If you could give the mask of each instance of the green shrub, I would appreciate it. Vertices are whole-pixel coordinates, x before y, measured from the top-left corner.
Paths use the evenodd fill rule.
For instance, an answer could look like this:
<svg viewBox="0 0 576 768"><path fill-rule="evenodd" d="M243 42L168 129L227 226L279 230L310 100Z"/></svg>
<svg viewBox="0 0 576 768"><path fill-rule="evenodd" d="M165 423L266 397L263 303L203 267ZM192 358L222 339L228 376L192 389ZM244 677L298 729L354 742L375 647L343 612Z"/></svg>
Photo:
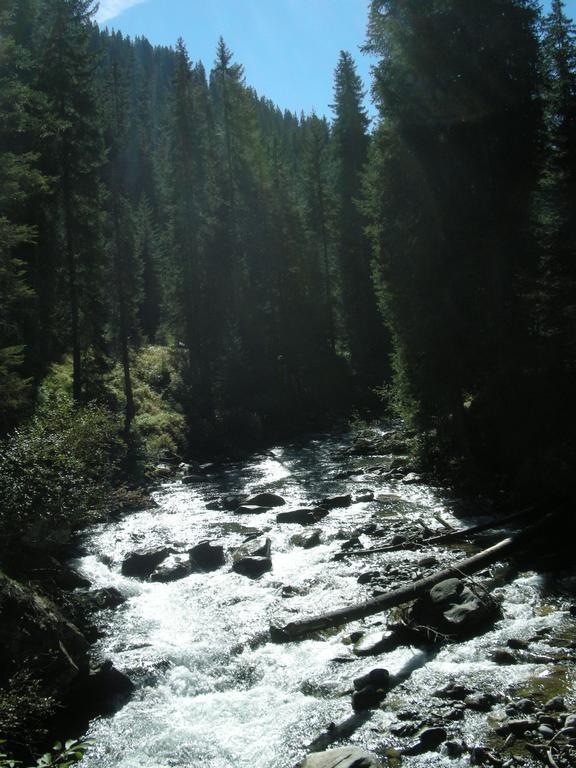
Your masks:
<svg viewBox="0 0 576 768"><path fill-rule="evenodd" d="M25 424L0 443L0 531L4 547L19 540L32 544L46 544L65 543L70 532L86 523L105 503L114 474L117 450L115 425L106 409L95 405L76 407L67 395L53 395L42 402L34 416Z"/></svg>

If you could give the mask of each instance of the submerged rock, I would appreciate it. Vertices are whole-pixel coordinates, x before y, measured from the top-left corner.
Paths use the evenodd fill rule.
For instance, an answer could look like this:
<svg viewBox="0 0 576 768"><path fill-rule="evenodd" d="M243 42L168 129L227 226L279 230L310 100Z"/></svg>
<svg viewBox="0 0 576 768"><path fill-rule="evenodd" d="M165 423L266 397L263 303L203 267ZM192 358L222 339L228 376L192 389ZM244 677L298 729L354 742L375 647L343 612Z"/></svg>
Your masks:
<svg viewBox="0 0 576 768"><path fill-rule="evenodd" d="M354 498L354 503L361 503L372 502L374 499L374 493L372 490L364 489L360 491Z"/></svg>
<svg viewBox="0 0 576 768"><path fill-rule="evenodd" d="M318 529L306 534L298 534L292 537L290 541L294 546L298 546L306 549L310 549L321 544L321 531Z"/></svg>
<svg viewBox="0 0 576 768"><path fill-rule="evenodd" d="M121 570L123 575L128 576L133 576L141 578L146 578L150 576L162 561L166 559L174 550L164 547L162 548L144 548L131 553L123 561Z"/></svg>
<svg viewBox="0 0 576 768"><path fill-rule="evenodd" d="M242 505L245 499L245 496L235 495L229 495L231 496L226 496L220 499L213 500L206 504L206 509L216 511L228 511L232 512Z"/></svg>
<svg viewBox="0 0 576 768"><path fill-rule="evenodd" d="M240 506L234 510L234 513L240 515L252 515L263 514L270 511L271 507L251 504L246 503Z"/></svg>
<svg viewBox="0 0 576 768"><path fill-rule="evenodd" d="M303 762L299 764L299 768L383 768L383 765L376 755L354 747L344 747L310 755Z"/></svg>
<svg viewBox="0 0 576 768"><path fill-rule="evenodd" d="M315 524L324 518L329 514L327 510L319 507L314 508L306 508L296 509L278 513L276 519L278 523L282 523L306 525Z"/></svg>
<svg viewBox="0 0 576 768"><path fill-rule="evenodd" d="M214 545L207 541L203 541L189 550L189 558L191 570L198 572L205 572L212 571L217 569L225 564L225 555L223 546L219 545Z"/></svg>
<svg viewBox="0 0 576 768"><path fill-rule="evenodd" d="M271 552L271 541L267 538L262 537L251 540L234 551L233 558L233 571L252 578L256 578L272 569Z"/></svg>

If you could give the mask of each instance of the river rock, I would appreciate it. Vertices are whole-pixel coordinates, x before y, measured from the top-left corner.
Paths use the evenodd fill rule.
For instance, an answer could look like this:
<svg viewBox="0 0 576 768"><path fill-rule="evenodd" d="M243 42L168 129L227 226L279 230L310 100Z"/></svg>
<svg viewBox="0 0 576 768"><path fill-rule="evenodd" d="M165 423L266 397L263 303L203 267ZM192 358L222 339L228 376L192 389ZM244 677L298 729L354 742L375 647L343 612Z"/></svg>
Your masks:
<svg viewBox="0 0 576 768"><path fill-rule="evenodd" d="M220 545L214 545L207 541L203 541L193 547L188 551L191 570L198 572L205 572L214 571L225 564L225 559L224 548Z"/></svg>
<svg viewBox="0 0 576 768"><path fill-rule="evenodd" d="M188 576L192 571L191 564L187 555L171 555L164 560L153 572L148 579L153 582L160 582L165 583L174 581Z"/></svg>
<svg viewBox="0 0 576 768"><path fill-rule="evenodd" d="M445 728L436 726L422 730L418 736L418 741L403 751L404 754L411 755L416 755L437 749L442 744L447 740L447 732Z"/></svg>
<svg viewBox="0 0 576 768"><path fill-rule="evenodd" d="M372 670L368 673L357 678L353 682L355 690L360 690L368 686L372 686L383 691L388 691L390 684L390 675L388 670L383 668L377 668Z"/></svg>
<svg viewBox="0 0 576 768"><path fill-rule="evenodd" d="M123 575L128 576L133 576L141 578L145 578L149 577L162 561L166 559L172 553L171 549L166 547L160 548L143 548L133 552L124 559L121 570Z"/></svg>
<svg viewBox="0 0 576 768"><path fill-rule="evenodd" d="M113 587L109 587L90 591L81 595L77 595L78 599L85 608L89 610L95 611L115 608L126 602L126 599L119 590Z"/></svg>
<svg viewBox="0 0 576 768"><path fill-rule="evenodd" d="M350 506L352 502L352 497L349 493L344 495L340 495L324 498L320 503L320 507L329 510L339 508L345 508Z"/></svg>
<svg viewBox="0 0 576 768"><path fill-rule="evenodd" d="M386 691L378 688L372 685L368 685L354 692L352 696L352 706L355 711L359 711L376 708L381 704L384 698Z"/></svg>
<svg viewBox="0 0 576 768"><path fill-rule="evenodd" d="M228 511L233 512L241 506L245 499L245 496L235 495L229 495L231 496L226 496L220 499L213 500L206 504L206 509L216 511Z"/></svg>
<svg viewBox="0 0 576 768"><path fill-rule="evenodd" d="M565 699L561 696L555 696L547 701L544 706L544 709L549 712L562 712L566 710Z"/></svg>
<svg viewBox="0 0 576 768"><path fill-rule="evenodd" d="M490 710L496 702L496 697L490 693L482 692L478 692L467 696L464 701L464 703L468 709L475 711L485 712Z"/></svg>
<svg viewBox="0 0 576 768"><path fill-rule="evenodd" d="M135 687L129 677L114 667L111 661L107 660L98 667L89 669L88 674L79 676L66 701L68 708L72 710L75 719L82 718L90 719L98 714L108 715L112 714L125 704L130 697Z"/></svg>
<svg viewBox="0 0 576 768"><path fill-rule="evenodd" d="M374 491L365 489L359 491L357 495L354 498L354 503L363 503L372 502L374 499Z"/></svg>
<svg viewBox="0 0 576 768"><path fill-rule="evenodd" d="M276 519L278 523L286 523L293 524L308 525L317 523L329 514L328 510L317 507L315 508L306 508L296 509L278 513Z"/></svg>
<svg viewBox="0 0 576 768"><path fill-rule="evenodd" d="M442 634L461 637L470 635L488 626L498 616L498 607L488 596L480 598L459 578L450 578L439 583L432 588L428 594L416 601L409 613L411 621L417 626L431 628Z"/></svg>
<svg viewBox="0 0 576 768"><path fill-rule="evenodd" d="M433 695L439 698L462 701L473 692L467 686L451 681L445 685L441 688L436 690Z"/></svg>
<svg viewBox="0 0 576 768"><path fill-rule="evenodd" d="M357 583L361 585L369 584L377 579L382 576L382 571L368 571L359 575L357 579Z"/></svg>
<svg viewBox="0 0 576 768"><path fill-rule="evenodd" d="M382 764L376 755L354 747L345 747L312 754L307 757L303 762L299 764L299 768L383 768Z"/></svg>
<svg viewBox="0 0 576 768"><path fill-rule="evenodd" d="M294 546L298 546L308 550L321 544L321 531L318 529L306 534L298 534L292 537L290 541Z"/></svg>
<svg viewBox="0 0 576 768"><path fill-rule="evenodd" d="M284 498L274 493L260 493L246 500L245 504L248 505L261 506L271 508L285 505L285 501Z"/></svg>
<svg viewBox="0 0 576 768"><path fill-rule="evenodd" d="M242 505L235 509L234 513L238 515L254 515L263 514L270 511L271 507L249 504L247 503Z"/></svg>
<svg viewBox="0 0 576 768"><path fill-rule="evenodd" d="M256 578L272 569L272 563L270 555L271 551L271 543L269 538L261 537L248 542L234 551L233 558L233 571L252 578Z"/></svg>

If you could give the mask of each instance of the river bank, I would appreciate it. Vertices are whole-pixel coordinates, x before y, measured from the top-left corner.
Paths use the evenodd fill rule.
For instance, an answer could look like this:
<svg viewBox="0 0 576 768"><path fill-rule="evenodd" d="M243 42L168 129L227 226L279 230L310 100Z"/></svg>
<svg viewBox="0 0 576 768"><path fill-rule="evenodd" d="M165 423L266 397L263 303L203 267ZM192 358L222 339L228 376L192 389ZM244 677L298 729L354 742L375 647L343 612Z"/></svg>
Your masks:
<svg viewBox="0 0 576 768"><path fill-rule="evenodd" d="M500 608L492 621L464 640L407 637L391 649L385 642L402 617L383 614L287 644L271 643L269 625L356 602L403 584L478 548L469 544L437 545L424 553L410 548L359 558L334 559L345 550L407 539L423 526L439 531L483 520L480 505L465 504L408 471L399 441L382 429L379 454L350 435L320 435L281 446L241 462L186 469L186 483L179 472L154 492L156 507L95 527L82 538L83 554L74 564L96 589L116 589L126 601L118 608L101 610L95 618L101 636L94 650L128 675L137 687L129 703L113 717L96 719L88 730L95 743L82 764L90 768L184 766L291 768L310 751L351 744L407 766L491 764L500 765L513 758L538 763L525 747L552 732L559 746L571 733L556 736L567 715L545 707L559 695L568 714L574 705L571 593L570 574L544 575L497 566L478 576L481 584L492 578L490 593ZM234 551L256 537L270 540L270 568L255 580L234 569ZM375 669L386 669L394 683L372 708L353 708L354 681ZM209 573L181 571L190 550L205 539L222 548L225 562ZM127 559L141 549L167 552L155 581L121 572ZM286 510L315 507L337 497L328 514L306 524L278 521ZM278 494L287 502L280 508L229 510L259 492Z"/></svg>

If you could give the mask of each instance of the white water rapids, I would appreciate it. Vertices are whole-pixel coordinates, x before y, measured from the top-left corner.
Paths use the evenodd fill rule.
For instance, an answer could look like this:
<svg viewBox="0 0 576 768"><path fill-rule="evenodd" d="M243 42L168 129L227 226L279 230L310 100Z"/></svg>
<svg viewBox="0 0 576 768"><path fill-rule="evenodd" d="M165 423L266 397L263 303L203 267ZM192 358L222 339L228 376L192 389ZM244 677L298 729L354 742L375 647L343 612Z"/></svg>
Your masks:
<svg viewBox="0 0 576 768"><path fill-rule="evenodd" d="M77 563L95 588L115 586L129 599L122 607L96 616L103 634L94 651L131 676L138 687L130 702L113 716L93 721L87 736L95 742L82 763L83 768L292 768L307 752L307 746L332 722L338 723L351 717L350 689L353 678L375 667L387 667L393 674L419 658L419 652L407 646L375 658L357 658L343 640L356 630L385 629L386 615L349 625L325 637L286 644L273 644L267 636L268 624L328 610L372 596L370 587L357 584L358 573L396 563L403 568L410 561L412 578L418 575L423 552L398 552L350 562L333 562L332 555L340 549L339 531L351 531L375 519L381 526L399 519L420 517L437 528L431 513L440 511L447 521L462 526L452 515L452 501L425 485L406 485L370 473L357 480L331 480L330 474L350 467L386 464L389 459L342 459L340 452L350 444L350 436L321 436L253 457L251 461L222 468L203 484L185 487L178 479L163 485L154 495L158 506L94 528L84 538L85 555ZM551 676L550 666L527 663L501 667L489 660L489 652L511 637L529 639L541 634L544 653L546 630L560 631L567 619L561 602L542 604L540 577L525 572L503 589L505 618L482 637L446 647L413 672L348 740L383 754L385 749L404 743L389 733L399 710L422 710L429 706L433 691L451 679L498 694ZM128 553L144 545L168 545L184 551L205 538L224 545L228 553L245 539L251 528L263 531L272 541L273 571L254 581L231 571L230 564L210 574L195 574L166 585L121 576L121 562ZM322 529L322 544L307 551L291 544L291 537L306 530L298 525L277 525L275 509L258 517L206 510L206 501L233 492L275 491L286 498L288 508L307 505L329 494L359 491L370 487L381 500L332 511L317 527ZM483 740L486 716L467 712L465 721L453 724L470 745ZM409 768L469 765L468 758L452 759L435 752L402 760ZM281 594L286 585L297 593L288 599Z"/></svg>

